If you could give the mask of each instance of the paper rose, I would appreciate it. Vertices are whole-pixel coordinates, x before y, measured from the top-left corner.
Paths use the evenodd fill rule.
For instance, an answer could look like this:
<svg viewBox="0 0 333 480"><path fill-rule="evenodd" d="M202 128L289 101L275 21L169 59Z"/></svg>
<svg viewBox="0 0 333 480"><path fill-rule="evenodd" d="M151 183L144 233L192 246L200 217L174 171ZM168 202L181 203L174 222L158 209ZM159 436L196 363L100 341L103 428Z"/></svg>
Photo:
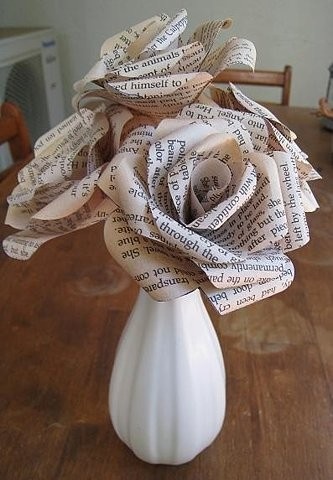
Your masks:
<svg viewBox="0 0 333 480"><path fill-rule="evenodd" d="M53 238L90 225L106 218L115 206L97 187L97 181L101 173L103 164L111 159L115 149L119 146L121 127L133 116L125 109L113 106L106 109L102 107L95 111L82 109L79 114L74 114L39 139L35 146L35 158L18 173L18 184L7 199L9 206L6 218L6 223L22 231L6 238L3 243L3 248L9 256L19 259L27 259L44 243Z"/></svg>
<svg viewBox="0 0 333 480"><path fill-rule="evenodd" d="M153 17L118 34L105 41L101 49L101 58L85 77L74 85L78 94L74 99L74 105L98 97L110 102L119 103L137 111L158 117L175 116L182 107L194 101L220 71L236 64L246 65L253 69L255 65L256 53L254 45L249 40L233 37L216 49L212 50L215 41L220 32L231 25L231 19L210 21L200 26L191 36L187 43L183 44L180 37L187 25L187 10L182 10L171 20L168 15L163 14Z"/></svg>
<svg viewBox="0 0 333 480"><path fill-rule="evenodd" d="M268 113L263 116L245 110L241 112L200 104L192 104L184 109L177 119L163 119L156 129L150 126L137 128L130 133L111 164L101 175L98 184L119 207L106 221L105 236L107 246L111 254L139 283L154 299L163 300L173 298L200 287L221 314L279 292L288 286L293 278L293 265L284 252L301 247L309 240L304 207L313 211L317 205L306 184L306 179L319 178L292 139L286 134L289 130ZM255 109L259 107L234 88L234 93ZM138 139L142 140L138 148Z"/></svg>
<svg viewBox="0 0 333 480"><path fill-rule="evenodd" d="M211 53L216 36L229 22L212 21L200 26L185 46L180 45L179 36L186 26L186 13L182 10L174 19L161 15L140 24L107 41L102 48L103 57L86 77L76 85L80 98L90 107L81 109L39 139L35 147L35 158L18 173L18 184L10 196L6 223L21 231L8 237L3 243L5 252L14 258L27 259L47 240L105 220L105 242L111 254L154 299L167 301L200 287L220 313L226 313L284 290L293 280L293 264L286 254L309 241L305 212L316 210L317 204L306 182L319 177L295 142L295 135L267 110L249 99L231 84L227 92L208 85L220 69L238 62L254 66L255 49L249 41L234 39ZM91 81L96 90L90 91Z"/></svg>

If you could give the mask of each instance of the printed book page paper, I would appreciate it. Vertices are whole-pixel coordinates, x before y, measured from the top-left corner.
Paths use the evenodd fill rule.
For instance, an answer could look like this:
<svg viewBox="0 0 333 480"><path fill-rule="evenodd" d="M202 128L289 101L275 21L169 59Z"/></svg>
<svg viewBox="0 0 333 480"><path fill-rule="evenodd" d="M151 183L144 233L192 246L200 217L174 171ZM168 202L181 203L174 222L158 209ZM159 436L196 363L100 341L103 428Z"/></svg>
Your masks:
<svg viewBox="0 0 333 480"><path fill-rule="evenodd" d="M181 9L173 18L163 14L152 17L108 39L102 46L101 58L85 77L75 85L77 92L74 102L78 111L41 137L35 144L35 158L18 173L18 184L9 197L6 223L20 231L4 239L3 248L13 258L26 260L47 241L101 221L105 222L104 237L109 252L145 291L158 301L174 299L199 287L221 315L282 291L292 282L295 271L287 253L303 246L310 240L305 212L314 211L318 206L308 183L320 177L296 143L296 135L265 108L248 98L231 83L227 91L210 86L219 71L239 63L254 69L256 51L251 41L233 37L219 47L214 47L218 35L232 24L229 19L202 23L186 43L180 40L187 23L187 12Z"/></svg>

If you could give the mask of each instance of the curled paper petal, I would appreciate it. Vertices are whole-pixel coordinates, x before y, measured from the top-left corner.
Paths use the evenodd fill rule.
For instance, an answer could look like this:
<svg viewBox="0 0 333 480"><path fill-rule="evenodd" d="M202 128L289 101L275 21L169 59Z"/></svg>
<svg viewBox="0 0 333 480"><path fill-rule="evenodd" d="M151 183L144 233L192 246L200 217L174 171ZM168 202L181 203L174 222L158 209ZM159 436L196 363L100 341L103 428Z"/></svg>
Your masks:
<svg viewBox="0 0 333 480"><path fill-rule="evenodd" d="M214 44L216 39L223 29L227 29L231 27L233 21L229 18L223 20L216 20L207 22L199 26L191 36L187 43L191 43L197 41L201 43L204 47L207 52L209 52Z"/></svg>

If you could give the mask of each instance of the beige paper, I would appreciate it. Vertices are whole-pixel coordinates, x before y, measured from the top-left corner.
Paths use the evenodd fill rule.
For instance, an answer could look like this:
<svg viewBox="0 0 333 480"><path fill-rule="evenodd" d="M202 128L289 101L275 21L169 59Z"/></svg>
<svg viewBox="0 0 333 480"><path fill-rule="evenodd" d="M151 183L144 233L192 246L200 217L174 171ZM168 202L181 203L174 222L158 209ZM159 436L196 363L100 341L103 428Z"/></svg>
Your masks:
<svg viewBox="0 0 333 480"><path fill-rule="evenodd" d="M92 98L99 98L114 103L118 103L145 114L160 118L174 116L185 106L195 101L218 72L233 65L242 64L254 68L256 55L253 43L248 40L232 37L222 46L212 50L219 33L231 25L231 19L203 23L192 35L187 44L183 44L180 37L187 25L187 12L183 9L171 19L163 14L152 18L116 35L105 42L101 50L102 57L84 78L74 85L77 94L72 101L76 108ZM91 88L92 83L96 84Z"/></svg>
<svg viewBox="0 0 333 480"><path fill-rule="evenodd" d="M227 92L210 86L218 71L239 63L254 69L256 52L252 43L246 39L232 38L213 50L218 34L230 25L230 20L208 22L200 26L185 44L179 39L187 24L187 12L182 10L172 18L164 14L153 17L107 40L100 49L102 58L76 86L75 106L80 110L40 138L35 146L35 158L18 173L18 184L8 199L9 205L6 222L21 231L6 238L3 245L7 254L18 259L28 259L45 241L105 220L105 243L111 254L146 292L157 300L170 300L200 287L219 313L223 314L282 291L292 283L294 268L286 253L305 245L310 239L305 213L318 207L307 182L320 178L296 143L296 135L269 111L247 97L231 83Z"/></svg>

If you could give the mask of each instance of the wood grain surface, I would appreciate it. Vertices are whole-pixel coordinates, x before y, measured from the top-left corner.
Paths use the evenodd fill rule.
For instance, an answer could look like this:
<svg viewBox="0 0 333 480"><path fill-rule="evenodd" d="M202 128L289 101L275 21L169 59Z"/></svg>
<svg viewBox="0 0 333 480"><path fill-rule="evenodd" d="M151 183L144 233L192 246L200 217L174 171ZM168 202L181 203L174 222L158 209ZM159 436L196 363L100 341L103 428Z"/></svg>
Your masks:
<svg viewBox="0 0 333 480"><path fill-rule="evenodd" d="M313 189L321 206L320 211L308 215L312 236L312 242L292 255L296 268L296 279L288 290L276 296L225 316L220 317L209 307L224 353L227 373L227 411L223 430L213 444L189 464L177 467L149 465L137 459L117 437L109 420L107 401L109 380L117 343L137 293L137 288L112 260L104 245L101 224L49 242L27 262L14 261L0 252L0 480L308 480L329 480L333 478L332 413L333 364L332 298L333 278L333 170L331 152L331 134L320 129L319 120L308 110L300 108L274 107L275 113L298 133L300 146L308 152L312 164L322 172L323 180L314 183ZM13 230L2 224L6 209L6 197L15 183L15 171L0 183L1 240Z"/></svg>

